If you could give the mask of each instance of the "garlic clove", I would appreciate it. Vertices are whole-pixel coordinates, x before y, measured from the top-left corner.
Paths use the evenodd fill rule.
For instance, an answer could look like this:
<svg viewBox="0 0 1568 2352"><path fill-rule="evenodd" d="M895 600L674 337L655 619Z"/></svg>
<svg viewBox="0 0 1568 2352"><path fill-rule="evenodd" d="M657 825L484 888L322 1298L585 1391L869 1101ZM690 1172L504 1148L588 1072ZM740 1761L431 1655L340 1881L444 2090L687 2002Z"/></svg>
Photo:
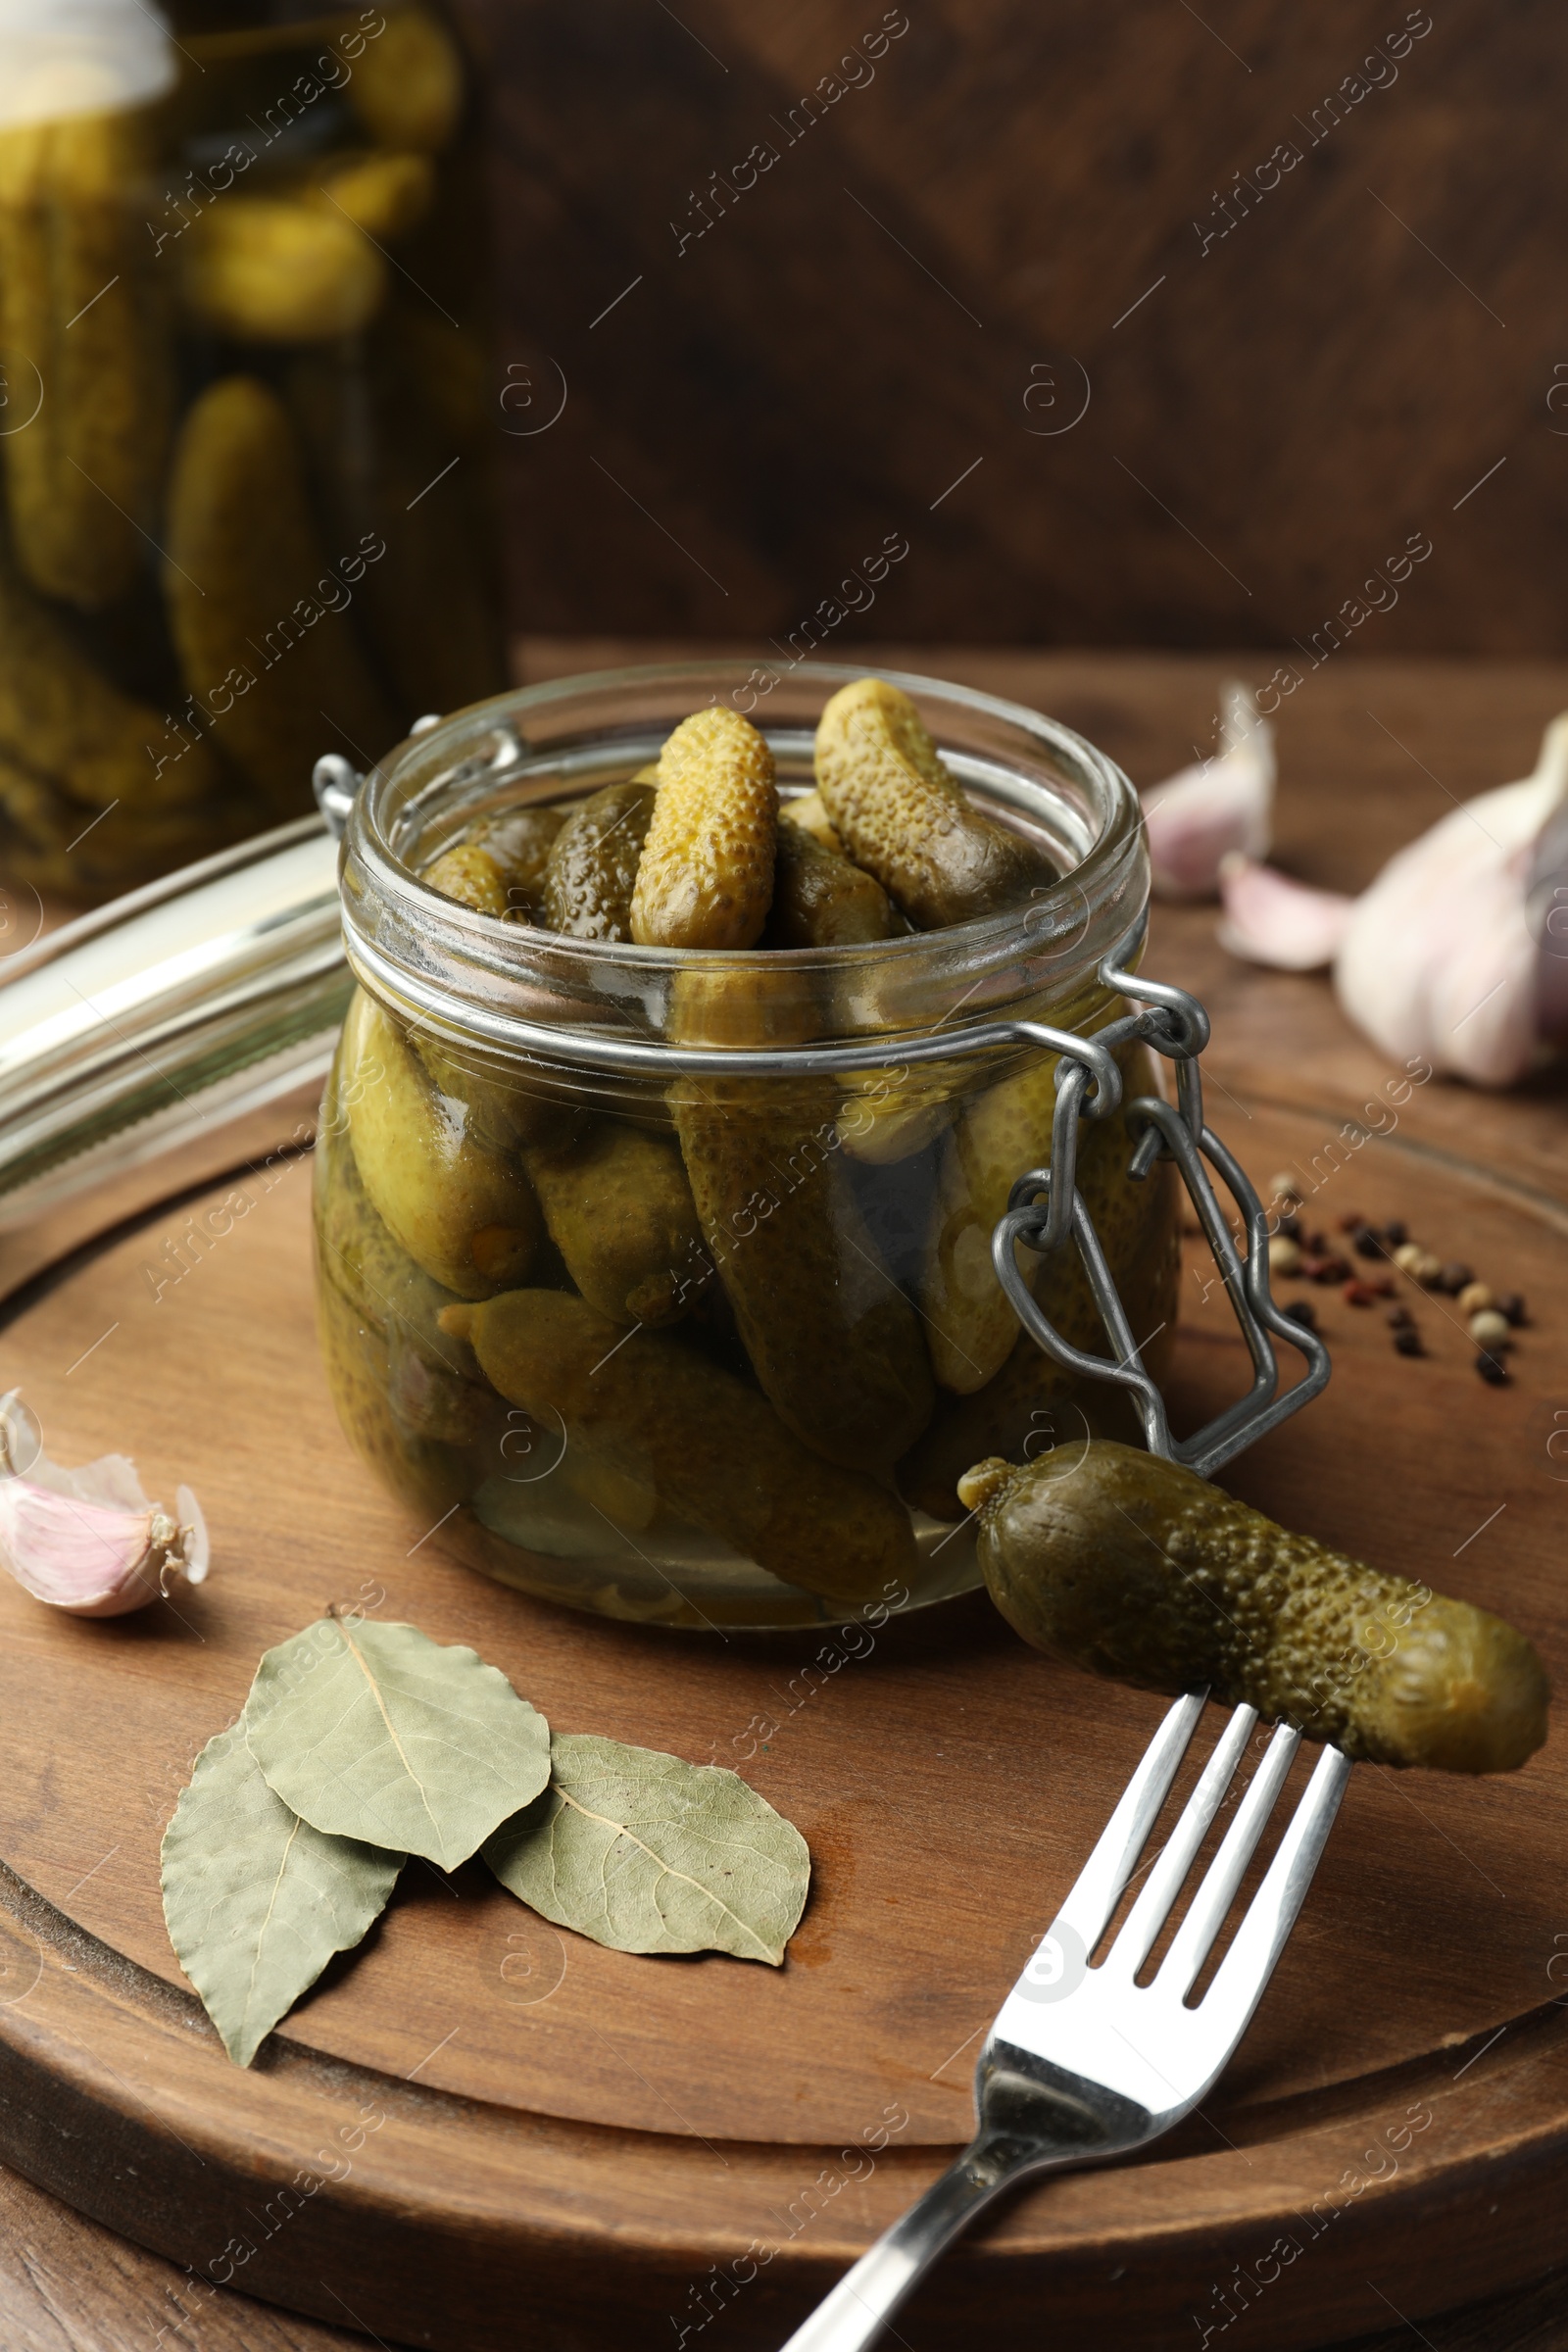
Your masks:
<svg viewBox="0 0 1568 2352"><path fill-rule="evenodd" d="M1217 892L1221 860L1232 852L1261 860L1270 847L1276 767L1271 725L1258 713L1250 689L1234 680L1223 688L1220 752L1212 759L1178 772L1143 795L1154 896L1169 900L1212 897Z"/></svg>
<svg viewBox="0 0 1568 2352"><path fill-rule="evenodd" d="M1568 941L1553 929L1557 869L1567 863L1568 722L1567 712L1547 726L1534 774L1465 802L1393 858L1358 902L1336 961L1335 984L1343 1008L1384 1051L1485 1085L1505 1086L1529 1073L1568 1025L1568 974L1561 968Z"/></svg>
<svg viewBox="0 0 1568 2352"><path fill-rule="evenodd" d="M136 1610L167 1594L170 1576L180 1574L194 1585L206 1578L211 1546L199 1505L187 1487L176 1491L177 1518L147 1500L132 1463L115 1453L75 1470L63 1469L46 1458L36 1424L14 1392L0 1399L0 1563L33 1597L76 1615L111 1616Z"/></svg>
<svg viewBox="0 0 1568 2352"><path fill-rule="evenodd" d="M1216 936L1223 947L1241 958L1286 970L1304 972L1322 968L1333 962L1349 924L1355 903L1351 898L1311 888L1239 852L1231 852L1220 861L1219 882L1223 912Z"/></svg>

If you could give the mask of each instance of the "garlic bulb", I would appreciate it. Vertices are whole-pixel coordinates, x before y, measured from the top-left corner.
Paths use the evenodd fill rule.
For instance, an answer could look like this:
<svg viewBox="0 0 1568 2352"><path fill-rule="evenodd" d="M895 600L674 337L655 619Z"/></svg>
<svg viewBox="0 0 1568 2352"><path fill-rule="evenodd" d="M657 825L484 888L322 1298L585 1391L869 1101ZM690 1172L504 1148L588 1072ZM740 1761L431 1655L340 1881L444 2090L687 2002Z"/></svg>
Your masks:
<svg viewBox="0 0 1568 2352"><path fill-rule="evenodd" d="M166 1594L172 1573L198 1585L208 1574L211 1546L195 1494L182 1485L176 1492L176 1518L146 1498L133 1465L125 1456L112 1453L78 1469L65 1470L47 1460L36 1424L14 1390L0 1400L0 1564L36 1598L73 1614L103 1617L128 1613Z"/></svg>
<svg viewBox="0 0 1568 2352"><path fill-rule="evenodd" d="M1336 963L1335 984L1343 1009L1385 1052L1401 1058L1424 1056L1437 1068L1485 1085L1504 1086L1528 1074L1568 1029L1568 716L1565 712L1547 726L1534 774L1463 803L1392 859L1354 906Z"/></svg>
<svg viewBox="0 0 1568 2352"><path fill-rule="evenodd" d="M1287 970L1311 972L1332 962L1346 935L1356 903L1351 898L1311 888L1239 852L1231 852L1221 862L1219 877L1223 913L1217 932L1218 943L1240 957Z"/></svg>
<svg viewBox="0 0 1568 2352"><path fill-rule="evenodd" d="M1271 727L1259 714L1250 689L1233 680L1222 689L1221 750L1214 758L1178 772L1143 795L1154 896L1171 901L1214 896L1223 858L1233 852L1260 860L1270 846L1276 767Z"/></svg>

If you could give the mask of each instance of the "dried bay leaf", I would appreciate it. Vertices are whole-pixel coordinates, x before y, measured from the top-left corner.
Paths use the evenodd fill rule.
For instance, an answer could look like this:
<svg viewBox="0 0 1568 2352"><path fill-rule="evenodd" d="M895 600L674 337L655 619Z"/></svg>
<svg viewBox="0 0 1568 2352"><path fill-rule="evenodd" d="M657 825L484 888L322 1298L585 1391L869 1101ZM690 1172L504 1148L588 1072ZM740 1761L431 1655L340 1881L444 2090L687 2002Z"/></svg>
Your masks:
<svg viewBox="0 0 1568 2352"><path fill-rule="evenodd" d="M439 1645L411 1626L329 1617L264 1654L246 1710L249 1743L273 1792L317 1830L427 1859L450 1870L472 1854L500 1824L539 1794L550 1777L549 1729L542 1715L516 1694L505 1676L465 1645Z"/></svg>
<svg viewBox="0 0 1568 2352"><path fill-rule="evenodd" d="M356 1946L386 1905L405 1856L321 1833L301 1820L270 1788L246 1741L245 1718L204 1747L163 1839L162 1878L165 1918L172 1945L233 2061L248 2067L264 2037L317 1978L334 1953Z"/></svg>
<svg viewBox="0 0 1568 2352"><path fill-rule="evenodd" d="M800 1833L734 1773L592 1735L555 1734L551 1741L552 1786L527 1813L499 1830L484 1846L484 1859L504 1886L552 1922L625 1952L669 1954L713 1949L778 1966L808 1899L810 1854Z"/></svg>

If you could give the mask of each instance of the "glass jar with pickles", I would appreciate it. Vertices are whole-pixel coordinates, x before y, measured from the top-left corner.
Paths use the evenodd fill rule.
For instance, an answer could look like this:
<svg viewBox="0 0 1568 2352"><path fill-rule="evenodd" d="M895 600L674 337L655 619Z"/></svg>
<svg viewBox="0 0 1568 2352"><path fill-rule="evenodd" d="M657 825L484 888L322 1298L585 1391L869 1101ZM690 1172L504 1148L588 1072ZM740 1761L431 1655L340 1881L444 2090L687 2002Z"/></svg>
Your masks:
<svg viewBox="0 0 1568 2352"><path fill-rule="evenodd" d="M834 1622L941 1599L979 1581L956 1481L984 1455L1022 1460L1089 1429L1122 1435L1117 1393L1065 1375L1020 1331L991 1263L992 1232L1017 1176L1049 1159L1056 1057L1004 1026L1021 1018L1090 1035L1124 1010L1096 973L1145 908L1149 877L1136 798L1121 771L1071 731L1021 708L956 687L807 663L762 676L711 663L612 672L502 696L412 740L369 775L350 814L343 868L346 946L359 986L328 1089L317 1153L318 1299L329 1385L350 1439L453 1553L526 1592L608 1614L702 1629ZM1122 1112L1084 1127L1077 1179L1156 1378L1176 1312L1177 1230L1169 1167L1134 1181ZM1096 1352L1106 1346L1076 1253L1032 1260L1038 1297L1065 1338ZM1122 1050L1127 1096L1154 1089L1146 1048Z"/></svg>
<svg viewBox="0 0 1568 2352"><path fill-rule="evenodd" d="M487 476L485 220L462 56L447 20L426 0L324 11L276 0L177 0L167 18L133 0L68 9L19 0L0 28L0 865L5 880L77 899L99 898L311 808L311 764L330 745L367 763L426 710L448 710L500 689L506 678Z"/></svg>

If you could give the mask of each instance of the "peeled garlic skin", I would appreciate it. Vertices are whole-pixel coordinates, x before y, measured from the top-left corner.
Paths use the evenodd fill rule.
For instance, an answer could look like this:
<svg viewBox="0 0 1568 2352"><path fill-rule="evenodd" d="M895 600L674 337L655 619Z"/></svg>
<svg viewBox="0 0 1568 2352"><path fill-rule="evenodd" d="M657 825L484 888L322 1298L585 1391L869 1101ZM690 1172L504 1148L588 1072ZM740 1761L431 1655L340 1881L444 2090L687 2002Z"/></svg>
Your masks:
<svg viewBox="0 0 1568 2352"><path fill-rule="evenodd" d="M180 1575L192 1586L205 1580L211 1547L200 1507L188 1487L176 1490L176 1518L146 1499L131 1462L113 1452L77 1469L64 1469L47 1460L36 1424L15 1390L0 1399L0 1563L32 1596L74 1615L106 1617L129 1613L166 1595L169 1576Z"/></svg>
<svg viewBox="0 0 1568 2352"><path fill-rule="evenodd" d="M0 1549L13 1576L38 1599L74 1614L100 1617L128 1613L160 1597L158 1565L163 1550L152 1544L152 1515L65 1496L24 1479L13 1478L0 1483ZM171 1539L174 1527L165 1518Z"/></svg>
<svg viewBox="0 0 1568 2352"><path fill-rule="evenodd" d="M1356 1759L1475 1774L1516 1769L1544 1741L1549 1687L1539 1654L1522 1635L1493 1614L1376 1570L1286 1530L1180 1465L1106 1440L1062 1446L1021 1468L997 1461L980 1464L959 1483L960 1499L980 1511L979 1563L1000 1611L1031 1644L1134 1686L1174 1692L1207 1686L1224 1703L1248 1703Z"/></svg>

